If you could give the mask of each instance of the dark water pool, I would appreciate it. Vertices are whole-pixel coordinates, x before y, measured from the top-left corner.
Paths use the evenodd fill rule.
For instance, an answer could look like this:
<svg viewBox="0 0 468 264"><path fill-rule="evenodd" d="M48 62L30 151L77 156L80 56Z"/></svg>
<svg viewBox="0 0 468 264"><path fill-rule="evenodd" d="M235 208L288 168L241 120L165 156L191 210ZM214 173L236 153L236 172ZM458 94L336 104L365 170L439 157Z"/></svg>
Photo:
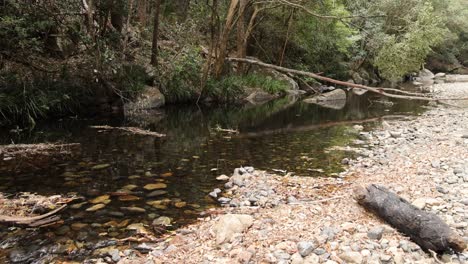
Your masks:
<svg viewBox="0 0 468 264"><path fill-rule="evenodd" d="M0 262L8 262L12 250L18 250L24 254L45 251L44 256L54 257L50 248L54 247L56 256L77 259L92 253L90 243L129 236L133 231L126 229L127 224L137 224L150 225L153 219L163 216L171 217L173 228L195 221L201 211L218 204L206 195L215 188L223 185L214 178L221 174L230 174L234 168L247 165L266 170L277 169L289 171L302 176L332 176L341 170L341 160L349 154L337 151L325 151L333 146L350 144L358 135L350 128L357 123L364 123L367 130L378 123L380 117L388 115L405 115L421 113L423 109L419 103L406 101L391 101L366 95L358 97L350 95L345 107L340 110L329 109L284 98L261 106L239 107L204 107L186 106L168 107L159 114L134 122L118 118L107 120L93 120L67 119L39 124L33 132L12 133L8 131L1 131L1 144L50 142L81 143L79 152L62 162L50 164L37 170L25 170L19 165L13 170L0 166L0 191L10 194L21 192L31 192L44 195L65 194L74 194L88 201L100 196L123 191L131 191L133 198L123 202L119 196L110 196L104 208L91 212L85 211L94 204L87 203L78 208L69 208L63 215L65 221L64 226L45 228L38 231L0 228ZM164 138L128 134L117 131L99 131L90 125L136 126L166 134ZM130 214L121 207L138 207L146 210L145 214ZM148 184L157 184L160 195L150 198L146 196L153 191ZM221 132L215 128L233 129L238 130L238 135ZM78 223L83 224L80 228L76 228Z"/></svg>

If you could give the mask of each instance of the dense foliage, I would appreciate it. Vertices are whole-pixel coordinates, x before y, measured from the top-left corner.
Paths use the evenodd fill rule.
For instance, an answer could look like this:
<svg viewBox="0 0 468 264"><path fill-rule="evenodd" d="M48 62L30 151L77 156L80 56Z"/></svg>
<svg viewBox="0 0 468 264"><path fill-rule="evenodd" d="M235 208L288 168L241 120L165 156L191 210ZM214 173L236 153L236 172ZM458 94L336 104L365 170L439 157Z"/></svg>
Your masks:
<svg viewBox="0 0 468 264"><path fill-rule="evenodd" d="M113 108L116 102L134 99L147 85L160 87L168 102L198 101L202 97L223 101L232 101L241 96L245 87L254 85L272 93L284 90L280 82L270 81L265 76L253 75L246 66L226 63L225 56L245 57L252 56L273 64L314 72L345 80L358 75L365 80L387 79L395 81L424 67L444 71L465 71L468 60L468 13L465 0L438 1L434 0L323 0L319 1L289 0L259 1L255 0L207 1L176 0L172 1L126 0L42 1L0 0L0 112L3 125L8 121L25 120L30 123L35 119L55 113L77 112L97 98L97 105L107 102Z"/></svg>

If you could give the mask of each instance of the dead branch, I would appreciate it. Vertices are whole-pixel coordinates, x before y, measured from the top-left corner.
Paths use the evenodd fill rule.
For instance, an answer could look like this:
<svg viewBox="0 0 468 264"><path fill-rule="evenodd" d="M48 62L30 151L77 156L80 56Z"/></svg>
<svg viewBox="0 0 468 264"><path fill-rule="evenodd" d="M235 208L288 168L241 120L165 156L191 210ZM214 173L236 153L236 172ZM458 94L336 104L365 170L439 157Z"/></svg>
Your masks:
<svg viewBox="0 0 468 264"><path fill-rule="evenodd" d="M309 72L292 69L287 68L271 64L269 64L259 61L250 59L232 58L227 58L228 61L237 62L243 62L277 70L281 72L291 73L293 74L311 77L315 79L327 82L346 87L357 88L363 89L381 95L391 98L412 100L429 101L437 102L442 103L443 100L468 100L468 98L431 98L422 96L404 95L387 93L384 89L388 90L393 88L387 88L373 87L336 80L328 77L321 76L317 74Z"/></svg>
<svg viewBox="0 0 468 264"><path fill-rule="evenodd" d="M104 125L106 126L91 126L91 128L103 130L118 130L131 133L131 134L142 135L152 136L159 137L165 137L165 134L163 134L147 130L145 130L135 127L115 127Z"/></svg>
<svg viewBox="0 0 468 264"><path fill-rule="evenodd" d="M61 219L57 216L52 215L56 214L65 208L68 205L64 205L48 213L41 215L33 217L16 217L6 216L0 215L0 223L7 224L23 225L31 227L38 227L50 224L51 223L59 221Z"/></svg>

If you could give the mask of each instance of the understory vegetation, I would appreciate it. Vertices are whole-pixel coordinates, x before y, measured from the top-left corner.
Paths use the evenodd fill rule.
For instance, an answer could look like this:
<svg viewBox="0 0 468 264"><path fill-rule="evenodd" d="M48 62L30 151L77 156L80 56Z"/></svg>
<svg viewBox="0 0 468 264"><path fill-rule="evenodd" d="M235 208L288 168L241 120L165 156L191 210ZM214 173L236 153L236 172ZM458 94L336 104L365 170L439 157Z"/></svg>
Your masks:
<svg viewBox="0 0 468 264"><path fill-rule="evenodd" d="M25 3L18 0L0 0L0 125L33 125L36 119L68 114L111 112L127 101L136 98L148 85L159 88L168 103L216 101L221 102L235 102L245 97L246 88L260 88L269 93L285 93L289 83L242 64L227 62L225 57L256 58L265 62L285 67L318 73L338 79L375 83L383 80L402 81L404 77L425 67L437 71L467 73L468 57L468 13L465 0L438 1L434 0L382 0L372 1L326 0L320 1L286 0L258 1L254 0L204 1L177 0L173 1L153 0L37 1Z"/></svg>

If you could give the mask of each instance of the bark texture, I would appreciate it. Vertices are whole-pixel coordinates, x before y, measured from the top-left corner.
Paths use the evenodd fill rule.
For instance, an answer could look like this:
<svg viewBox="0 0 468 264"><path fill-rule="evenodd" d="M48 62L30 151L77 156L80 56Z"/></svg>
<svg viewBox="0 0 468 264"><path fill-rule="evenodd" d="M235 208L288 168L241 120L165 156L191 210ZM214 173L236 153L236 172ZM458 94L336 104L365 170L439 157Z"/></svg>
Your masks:
<svg viewBox="0 0 468 264"><path fill-rule="evenodd" d="M463 252L467 245L463 239L435 214L422 210L414 206L410 203L384 187L373 184L365 188L361 187L356 188L355 193L355 198L359 204L368 210L374 213L394 227L402 233L408 236L424 250L427 251L431 250L440 253L450 251Z"/></svg>

